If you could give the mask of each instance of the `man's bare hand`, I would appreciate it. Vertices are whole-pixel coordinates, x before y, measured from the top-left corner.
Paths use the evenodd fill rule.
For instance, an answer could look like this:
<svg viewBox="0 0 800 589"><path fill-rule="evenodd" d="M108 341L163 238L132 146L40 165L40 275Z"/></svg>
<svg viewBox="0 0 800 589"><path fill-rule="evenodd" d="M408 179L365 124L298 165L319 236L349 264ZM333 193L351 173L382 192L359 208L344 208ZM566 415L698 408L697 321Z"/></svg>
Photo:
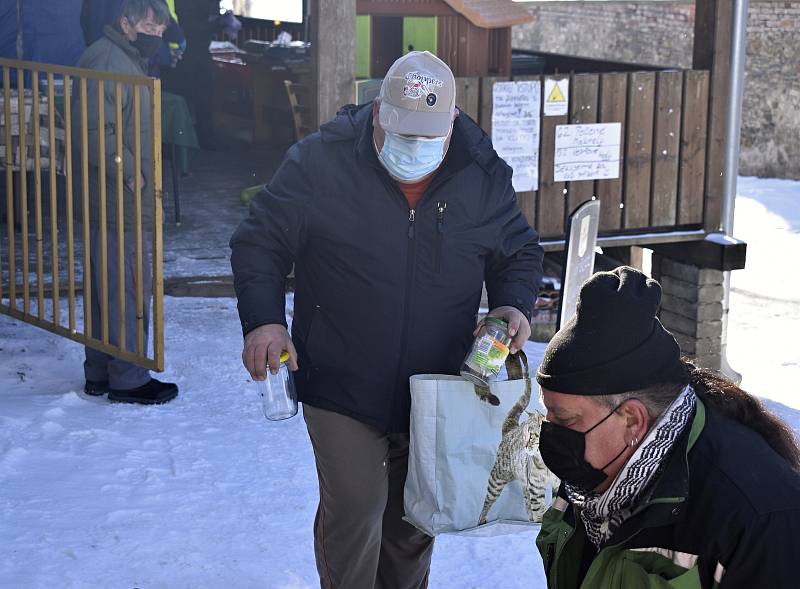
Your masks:
<svg viewBox="0 0 800 589"><path fill-rule="evenodd" d="M266 367L269 366L272 373L276 374L280 365L280 356L283 351L289 352L289 367L294 371L298 369L297 360L297 353L287 330L282 324L267 324L250 331L245 337L244 346L242 357L243 364L254 380L260 381L266 379Z"/></svg>
<svg viewBox="0 0 800 589"><path fill-rule="evenodd" d="M495 317L503 320L508 323L508 334L513 338L510 347L510 353L514 354L524 347L525 342L529 339L531 332L530 324L525 315L513 306L503 306L492 309L486 317ZM476 337L483 326L484 322L483 319L478 325L473 333Z"/></svg>

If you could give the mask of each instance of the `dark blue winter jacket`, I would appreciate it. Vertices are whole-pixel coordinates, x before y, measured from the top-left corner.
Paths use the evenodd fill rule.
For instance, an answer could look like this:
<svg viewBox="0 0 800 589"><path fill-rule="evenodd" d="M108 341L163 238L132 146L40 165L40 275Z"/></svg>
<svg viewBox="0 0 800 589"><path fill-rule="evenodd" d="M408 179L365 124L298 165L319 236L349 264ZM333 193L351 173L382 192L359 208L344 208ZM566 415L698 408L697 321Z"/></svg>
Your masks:
<svg viewBox="0 0 800 589"><path fill-rule="evenodd" d="M410 404L408 376L421 373L457 374L471 341L485 280L491 308L510 304L529 316L542 274L543 253L536 234L521 213L511 183L511 169L497 156L487 135L464 113L456 119L447 158L414 210L378 160L373 145L371 104L361 107L348 106L317 132L292 147L268 186L252 202L249 216L231 237L232 261L241 322L245 333L263 324L285 324L284 297L285 278L295 264L295 292L292 337L298 352L300 369L295 378L301 402L350 416L388 432L408 432Z"/></svg>

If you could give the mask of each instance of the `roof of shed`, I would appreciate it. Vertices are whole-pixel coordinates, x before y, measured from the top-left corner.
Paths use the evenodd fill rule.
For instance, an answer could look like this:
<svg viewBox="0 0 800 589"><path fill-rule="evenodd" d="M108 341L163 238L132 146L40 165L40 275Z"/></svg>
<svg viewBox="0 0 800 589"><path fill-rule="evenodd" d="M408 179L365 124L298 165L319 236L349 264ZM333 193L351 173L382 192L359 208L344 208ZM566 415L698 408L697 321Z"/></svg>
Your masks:
<svg viewBox="0 0 800 589"><path fill-rule="evenodd" d="M468 19L474 25L484 28L500 28L529 22L533 20L533 15L522 5L511 0L443 0L451 8Z"/></svg>

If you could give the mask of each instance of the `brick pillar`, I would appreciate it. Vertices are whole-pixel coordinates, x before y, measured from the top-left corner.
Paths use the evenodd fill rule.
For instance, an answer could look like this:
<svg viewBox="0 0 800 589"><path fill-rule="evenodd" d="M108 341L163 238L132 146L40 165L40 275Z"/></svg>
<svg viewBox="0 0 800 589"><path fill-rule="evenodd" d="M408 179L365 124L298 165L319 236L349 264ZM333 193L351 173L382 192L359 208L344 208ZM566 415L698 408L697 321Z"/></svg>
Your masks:
<svg viewBox="0 0 800 589"><path fill-rule="evenodd" d="M724 292L722 271L700 267L676 261L665 256L653 253L653 275L662 285L663 294L659 317L665 328L672 332L681 348L683 354L693 359L700 366L716 370L721 368L723 300Z"/></svg>

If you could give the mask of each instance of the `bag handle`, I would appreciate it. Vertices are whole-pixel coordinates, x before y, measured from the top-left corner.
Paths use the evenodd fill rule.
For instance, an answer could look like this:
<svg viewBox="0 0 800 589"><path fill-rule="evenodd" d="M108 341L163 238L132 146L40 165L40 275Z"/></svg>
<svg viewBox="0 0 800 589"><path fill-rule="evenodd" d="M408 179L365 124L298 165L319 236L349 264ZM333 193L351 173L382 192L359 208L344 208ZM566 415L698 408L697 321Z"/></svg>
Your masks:
<svg viewBox="0 0 800 589"><path fill-rule="evenodd" d="M527 356L521 348L517 353L508 355L506 359L505 364L509 380L530 379Z"/></svg>
<svg viewBox="0 0 800 589"><path fill-rule="evenodd" d="M509 354L506 359L505 364L508 376L508 380L529 380L529 371L527 357L524 351L520 350L514 355ZM478 398L494 406L500 405L500 399L492 393L489 386L476 384L474 386L474 390ZM529 382L525 387L530 387Z"/></svg>

